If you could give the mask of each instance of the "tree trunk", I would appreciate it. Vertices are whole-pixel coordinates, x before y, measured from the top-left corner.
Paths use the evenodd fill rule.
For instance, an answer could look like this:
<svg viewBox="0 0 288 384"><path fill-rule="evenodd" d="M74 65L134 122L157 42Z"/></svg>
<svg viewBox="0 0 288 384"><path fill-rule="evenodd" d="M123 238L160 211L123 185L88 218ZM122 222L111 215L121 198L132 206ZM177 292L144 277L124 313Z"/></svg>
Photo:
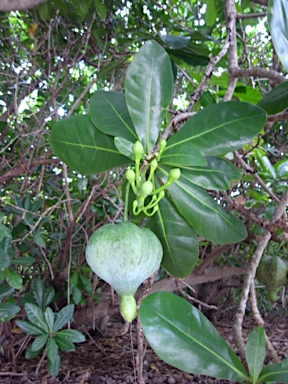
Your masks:
<svg viewBox="0 0 288 384"><path fill-rule="evenodd" d="M17 11L15 10L21 11L36 7L38 5L43 3L47 1L48 0L2 0L0 3L0 11L2 12L6 12Z"/></svg>

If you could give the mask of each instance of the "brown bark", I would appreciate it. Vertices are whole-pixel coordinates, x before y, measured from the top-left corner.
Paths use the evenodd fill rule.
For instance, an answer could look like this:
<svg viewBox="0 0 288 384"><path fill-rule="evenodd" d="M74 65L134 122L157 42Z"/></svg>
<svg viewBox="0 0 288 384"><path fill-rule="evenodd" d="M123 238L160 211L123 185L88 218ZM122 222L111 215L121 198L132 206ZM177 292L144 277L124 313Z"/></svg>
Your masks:
<svg viewBox="0 0 288 384"><path fill-rule="evenodd" d="M19 11L27 10L35 7L47 1L48 0L2 0L0 3L0 11L3 12L9 12L18 10Z"/></svg>

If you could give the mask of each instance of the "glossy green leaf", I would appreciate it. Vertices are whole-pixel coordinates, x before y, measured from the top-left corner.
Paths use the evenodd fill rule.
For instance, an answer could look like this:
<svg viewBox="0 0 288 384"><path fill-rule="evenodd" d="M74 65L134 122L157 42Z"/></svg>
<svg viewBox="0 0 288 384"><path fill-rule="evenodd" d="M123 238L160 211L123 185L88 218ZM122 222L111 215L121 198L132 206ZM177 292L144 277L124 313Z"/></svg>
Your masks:
<svg viewBox="0 0 288 384"><path fill-rule="evenodd" d="M49 332L52 332L53 328L55 315L53 311L50 307L47 307L45 310L44 315L47 325L49 329Z"/></svg>
<svg viewBox="0 0 288 384"><path fill-rule="evenodd" d="M11 298L14 292L14 288L12 287L10 287L5 284L0 284L0 301L1 301L5 298L11 296Z"/></svg>
<svg viewBox="0 0 288 384"><path fill-rule="evenodd" d="M49 334L45 334L38 336L33 342L31 345L31 350L32 352L36 352L43 348L48 340Z"/></svg>
<svg viewBox="0 0 288 384"><path fill-rule="evenodd" d="M23 285L23 280L21 276L15 271L9 268L6 272L6 280L8 284L12 287L16 289L22 289Z"/></svg>
<svg viewBox="0 0 288 384"><path fill-rule="evenodd" d="M190 36L169 35L163 35L161 34L160 36L163 42L167 44L170 48L175 49L180 49L187 46L191 38Z"/></svg>
<svg viewBox="0 0 288 384"><path fill-rule="evenodd" d="M48 304L49 305L53 300L55 295L55 289L52 287L48 287L50 288L45 288L44 293L43 291L42 306L43 306L42 309L44 310Z"/></svg>
<svg viewBox="0 0 288 384"><path fill-rule="evenodd" d="M49 362L53 363L56 361L58 353L58 346L54 338L53 337L49 337L48 342L47 341L45 352L46 350L47 358L51 361Z"/></svg>
<svg viewBox="0 0 288 384"><path fill-rule="evenodd" d="M287 56L288 48L288 4L286 0L270 0L268 4L267 14L268 22L274 47L277 53L277 54L286 70L288 71L288 54Z"/></svg>
<svg viewBox="0 0 288 384"><path fill-rule="evenodd" d="M107 11L107 7L99 0L93 0L94 6L97 13L101 18L106 19L108 10Z"/></svg>
<svg viewBox="0 0 288 384"><path fill-rule="evenodd" d="M203 167L186 167L181 169L182 175L193 183L205 189L212 190L225 190L230 188L230 183L240 180L241 174L237 168L230 162L218 157L206 157L207 165Z"/></svg>
<svg viewBox="0 0 288 384"><path fill-rule="evenodd" d="M124 155L125 156L129 158L133 161L134 161L133 147L134 143L130 141L120 137L115 137L114 139L114 143L118 151Z"/></svg>
<svg viewBox="0 0 288 384"><path fill-rule="evenodd" d="M108 135L118 136L130 141L134 142L138 139L130 116L126 105L126 101L124 93L111 91L108 92L104 91L96 91L91 98L89 112L91 120L98 130Z"/></svg>
<svg viewBox="0 0 288 384"><path fill-rule="evenodd" d="M123 65L127 62L127 58L120 60L111 60L111 62L110 63L106 65L101 67L98 73L98 77L97 75L98 80L102 79L106 76L111 75L113 71L117 70L119 68L123 67ZM95 91L98 92L103 92L101 91ZM107 93L106 91L105 93Z"/></svg>
<svg viewBox="0 0 288 384"><path fill-rule="evenodd" d="M207 24L207 26L213 26L216 21L217 15L217 9L216 5L215 0L207 0L205 1L206 5L206 11L204 16Z"/></svg>
<svg viewBox="0 0 288 384"><path fill-rule="evenodd" d="M28 359L33 359L39 355L41 351L41 349L37 351L32 351L31 346L31 345L26 349L25 354L25 358Z"/></svg>
<svg viewBox="0 0 288 384"><path fill-rule="evenodd" d="M192 142L194 147L199 150L205 156L214 156L223 155L228 152L233 151L241 147L246 143L252 140L263 128L266 121L266 114L264 110L251 104L232 101L220 104L210 105L190 118L182 127L180 131L170 138L167 143L167 148L174 148L174 152L185 143Z"/></svg>
<svg viewBox="0 0 288 384"><path fill-rule="evenodd" d="M33 239L36 244L42 248L45 248L46 247L46 243L43 237L40 232L36 231L34 231L33 234Z"/></svg>
<svg viewBox="0 0 288 384"><path fill-rule="evenodd" d="M185 176L181 175L180 179L171 184L168 188L169 193L172 197L173 201L179 212L195 230L199 235L212 242L218 244L231 244L239 242L246 238L247 234L244 224L236 218L229 212L216 203L206 191L194 184L188 179ZM169 168L158 167L157 172L165 183L169 172Z"/></svg>
<svg viewBox="0 0 288 384"><path fill-rule="evenodd" d="M5 225L1 223L0 224L0 240L1 240L6 237L8 238L12 238L11 230Z"/></svg>
<svg viewBox="0 0 288 384"><path fill-rule="evenodd" d="M42 310L37 306L31 303L26 303L25 305L25 309L27 317L31 323L42 329L46 332L48 333L49 331L47 324L45 320L44 314Z"/></svg>
<svg viewBox="0 0 288 384"><path fill-rule="evenodd" d="M162 123L165 118L167 111L172 99L173 91L173 77L170 59L165 50L158 44L154 41L148 41L135 56L127 72L125 83L125 93L127 106L136 131L146 153L152 152L153 147L157 140Z"/></svg>
<svg viewBox="0 0 288 384"><path fill-rule="evenodd" d="M35 261L36 259L33 257L27 256L23 256L16 259L11 260L11 264L16 265L24 266L28 266L32 265Z"/></svg>
<svg viewBox="0 0 288 384"><path fill-rule="evenodd" d="M45 286L43 282L39 277L35 277L32 281L31 286L32 295L33 295L35 299L38 306L43 310L44 310L43 299L43 295L45 290Z"/></svg>
<svg viewBox="0 0 288 384"><path fill-rule="evenodd" d="M49 358L47 361L47 365L50 373L52 377L56 377L58 375L60 368L61 363L61 359L58 353L57 354L52 362Z"/></svg>
<svg viewBox="0 0 288 384"><path fill-rule="evenodd" d="M287 358L281 363L271 364L265 367L264 367L259 376L258 381L259 382L267 383L268 382L288 383L288 358Z"/></svg>
<svg viewBox="0 0 288 384"><path fill-rule="evenodd" d="M23 330L26 334L36 336L40 335L47 334L43 329L33 324L28 321L21 320L17 320L16 323L19 328Z"/></svg>
<svg viewBox="0 0 288 384"><path fill-rule="evenodd" d="M285 161L279 165L277 171L279 175L279 176L283 176L288 173L288 160L286 161Z"/></svg>
<svg viewBox="0 0 288 384"><path fill-rule="evenodd" d="M13 303L9 302L3 302L5 303L0 303L0 324L2 320L6 321L18 313L21 309L21 308Z"/></svg>
<svg viewBox="0 0 288 384"><path fill-rule="evenodd" d="M191 66L206 66L209 62L209 57L200 54L194 53L188 50L181 50L177 49L171 50L173 49L167 49L167 51L172 60L176 62L183 61Z"/></svg>
<svg viewBox="0 0 288 384"><path fill-rule="evenodd" d="M172 275L179 278L182 278L188 275L193 269L197 262L199 254L199 249L198 238L192 227L180 216L172 202L165 198L160 201L158 210L149 221L149 226L159 239L163 248L163 257L161 265Z"/></svg>
<svg viewBox="0 0 288 384"><path fill-rule="evenodd" d="M246 372L235 354L232 350L205 316L197 309L182 298L167 292L156 292L146 297L142 302L140 306L140 319L144 334L150 345L157 355L167 363L179 369L189 373L198 374L234 381L241 383L248 379Z"/></svg>
<svg viewBox="0 0 288 384"><path fill-rule="evenodd" d="M131 160L119 153L115 146L113 137L100 132L91 121L89 116L85 115L75 116L64 119L56 123L53 127L50 139L50 144L56 156L67 164L71 168L78 171L83 174L87 175L106 171L115 167L131 163Z"/></svg>
<svg viewBox="0 0 288 384"><path fill-rule="evenodd" d="M262 369L265 357L266 351L265 335L263 327L255 327L253 331L249 333L246 348L246 359L248 366L250 377L255 384Z"/></svg>
<svg viewBox="0 0 288 384"><path fill-rule="evenodd" d="M170 165L175 167L188 166L192 165L197 166L203 166L207 164L206 158L204 157L198 149L193 146L193 142L184 142L177 145L177 149L175 151L175 147L167 147L163 152L161 156L161 163L166 165Z"/></svg>
<svg viewBox="0 0 288 384"><path fill-rule="evenodd" d="M0 250L0 269L4 269L9 267L11 263L10 256L8 253L1 249Z"/></svg>
<svg viewBox="0 0 288 384"><path fill-rule="evenodd" d="M73 315L74 310L74 306L73 303L62 308L56 315L54 324L53 328L53 332L56 332L62 328L67 322L71 320Z"/></svg>
<svg viewBox="0 0 288 384"><path fill-rule="evenodd" d="M55 340L57 345L59 349L59 350L63 351L70 352L75 350L75 346L71 341L64 339L61 338L61 336L57 337L55 337Z"/></svg>
<svg viewBox="0 0 288 384"><path fill-rule="evenodd" d="M276 114L283 111L287 108L288 108L288 96L287 98L288 90L288 81L285 82L279 85L274 88L268 93L258 102L258 106L264 109L267 113L268 114Z"/></svg>
<svg viewBox="0 0 288 384"><path fill-rule="evenodd" d="M75 343L84 342L86 339L84 335L78 331L73 329L63 329L65 330L58 331L56 334L56 339L61 336L62 340L68 340L73 343Z"/></svg>

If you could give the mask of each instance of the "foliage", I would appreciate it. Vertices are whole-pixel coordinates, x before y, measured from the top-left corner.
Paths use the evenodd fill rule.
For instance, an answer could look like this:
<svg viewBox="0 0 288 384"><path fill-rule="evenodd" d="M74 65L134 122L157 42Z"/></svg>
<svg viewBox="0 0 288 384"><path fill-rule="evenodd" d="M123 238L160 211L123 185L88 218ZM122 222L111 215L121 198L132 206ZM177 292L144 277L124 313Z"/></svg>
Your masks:
<svg viewBox="0 0 288 384"><path fill-rule="evenodd" d="M52 0L26 12L1 13L0 75L1 87L0 92L1 210L0 237L0 322L8 322L18 315L21 307L31 312L36 311L41 317L51 314L48 305L57 308L83 307L102 301L102 282L91 278L91 269L85 264L84 251L89 235L97 228L109 222L122 221L125 191L130 187L127 207L130 218L138 224L147 225L160 238L164 251L161 274L164 284L167 274L180 278L196 273L203 278L205 267L219 266L243 273L243 267L248 268L261 238L267 229L272 235L264 254L285 257L287 249L285 216L276 222L272 215L287 188L288 161L287 142L287 66L281 50L287 45L285 1L269 1L267 26L264 1L218 2L211 0L205 2L169 0L158 3L102 0L66 1ZM231 35L226 42L227 7L230 3L236 6L236 43ZM249 369L249 380L267 379L279 366L262 368L256 361ZM144 148L139 163L140 179L137 186L135 159L133 146L139 140ZM181 176L168 185L169 175L173 169L181 170ZM134 186L126 177L126 169L135 172ZM218 57L228 40L230 47L227 56ZM152 191L144 196L143 187L152 182ZM57 358L52 365L52 373L57 371L61 360ZM50 342L53 350L56 338L48 335ZM246 352L254 353L249 341ZM241 73L235 74L232 70L236 65ZM283 32L283 38L279 39L278 29ZM160 155L161 143L167 142ZM285 360L280 368L285 372ZM232 47L235 55L231 62ZM256 330L254 338L260 337Z"/></svg>
<svg viewBox="0 0 288 384"><path fill-rule="evenodd" d="M165 362L186 372L206 375L222 379L235 381L239 383L245 383L280 382L287 383L288 357L280 364L273 364L263 368L265 353L265 343L264 328L256 327L248 336L246 351L246 359L249 370L249 375L237 357L232 350L205 316L196 308L180 297L166 292L157 292L146 297L141 303L140 316L144 334L152 348Z"/></svg>
<svg viewBox="0 0 288 384"><path fill-rule="evenodd" d="M24 307L28 321L24 320L17 320L16 323L25 333L36 337L31 345L26 349L25 358L32 359L40 354L42 349L45 347L44 353L47 355L47 365L50 372L51 376L56 377L58 374L61 362L59 351L74 351L75 349L74 343L83 342L85 341L85 337L78 331L71 329L65 329L61 330L65 324L71 320L74 312L74 305L68 305L64 307L58 312L54 313L52 309L48 306L44 309L37 305L30 303L26 303ZM46 299L42 304L48 303L50 300ZM38 296L38 302L44 300Z"/></svg>

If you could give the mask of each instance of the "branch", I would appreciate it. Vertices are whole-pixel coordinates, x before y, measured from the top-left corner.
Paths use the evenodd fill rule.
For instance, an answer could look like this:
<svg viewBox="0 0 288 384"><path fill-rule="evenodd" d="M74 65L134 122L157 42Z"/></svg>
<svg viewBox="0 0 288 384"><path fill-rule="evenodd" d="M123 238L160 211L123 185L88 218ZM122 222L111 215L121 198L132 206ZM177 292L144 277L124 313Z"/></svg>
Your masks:
<svg viewBox="0 0 288 384"><path fill-rule="evenodd" d="M21 11L30 9L35 7L47 1L48 0L2 0L0 3L0 11L2 12Z"/></svg>
<svg viewBox="0 0 288 384"><path fill-rule="evenodd" d="M20 162L15 166L4 174L4 175L0 177L0 184L9 182L12 179L21 175L22 174L27 172L32 168L39 165L43 165L56 164L60 162L61 161L57 158L58 159L38 159L30 161L22 162Z"/></svg>
<svg viewBox="0 0 288 384"><path fill-rule="evenodd" d="M266 12L262 12L264 13L253 13L241 14L237 13L236 16L237 19L242 19L259 18L266 17Z"/></svg>
<svg viewBox="0 0 288 384"><path fill-rule="evenodd" d="M233 328L235 343L243 360L245 361L245 345L242 334L242 325L243 321L248 298L251 286L255 278L257 268L260 261L263 253L271 237L271 233L266 230L264 234L260 239L257 247L251 259L251 262L246 274L244 282L243 287L241 298L237 310L234 323ZM287 189L274 212L272 220L279 220L285 211L288 203L288 189Z"/></svg>
<svg viewBox="0 0 288 384"><path fill-rule="evenodd" d="M241 68L235 67L230 69L231 78L232 77L236 78L243 77L260 77L269 79L273 81L277 84L280 84L288 80L283 76L277 72L273 70L264 68Z"/></svg>
<svg viewBox="0 0 288 384"><path fill-rule="evenodd" d="M238 79L231 75L231 69L234 67L238 67L237 45L236 34L236 9L234 0L225 0L225 10L226 18L230 23L229 28L227 22L227 29L230 28L230 41L229 48L227 53L228 59L228 86L225 94L222 101L227 101L231 100Z"/></svg>

